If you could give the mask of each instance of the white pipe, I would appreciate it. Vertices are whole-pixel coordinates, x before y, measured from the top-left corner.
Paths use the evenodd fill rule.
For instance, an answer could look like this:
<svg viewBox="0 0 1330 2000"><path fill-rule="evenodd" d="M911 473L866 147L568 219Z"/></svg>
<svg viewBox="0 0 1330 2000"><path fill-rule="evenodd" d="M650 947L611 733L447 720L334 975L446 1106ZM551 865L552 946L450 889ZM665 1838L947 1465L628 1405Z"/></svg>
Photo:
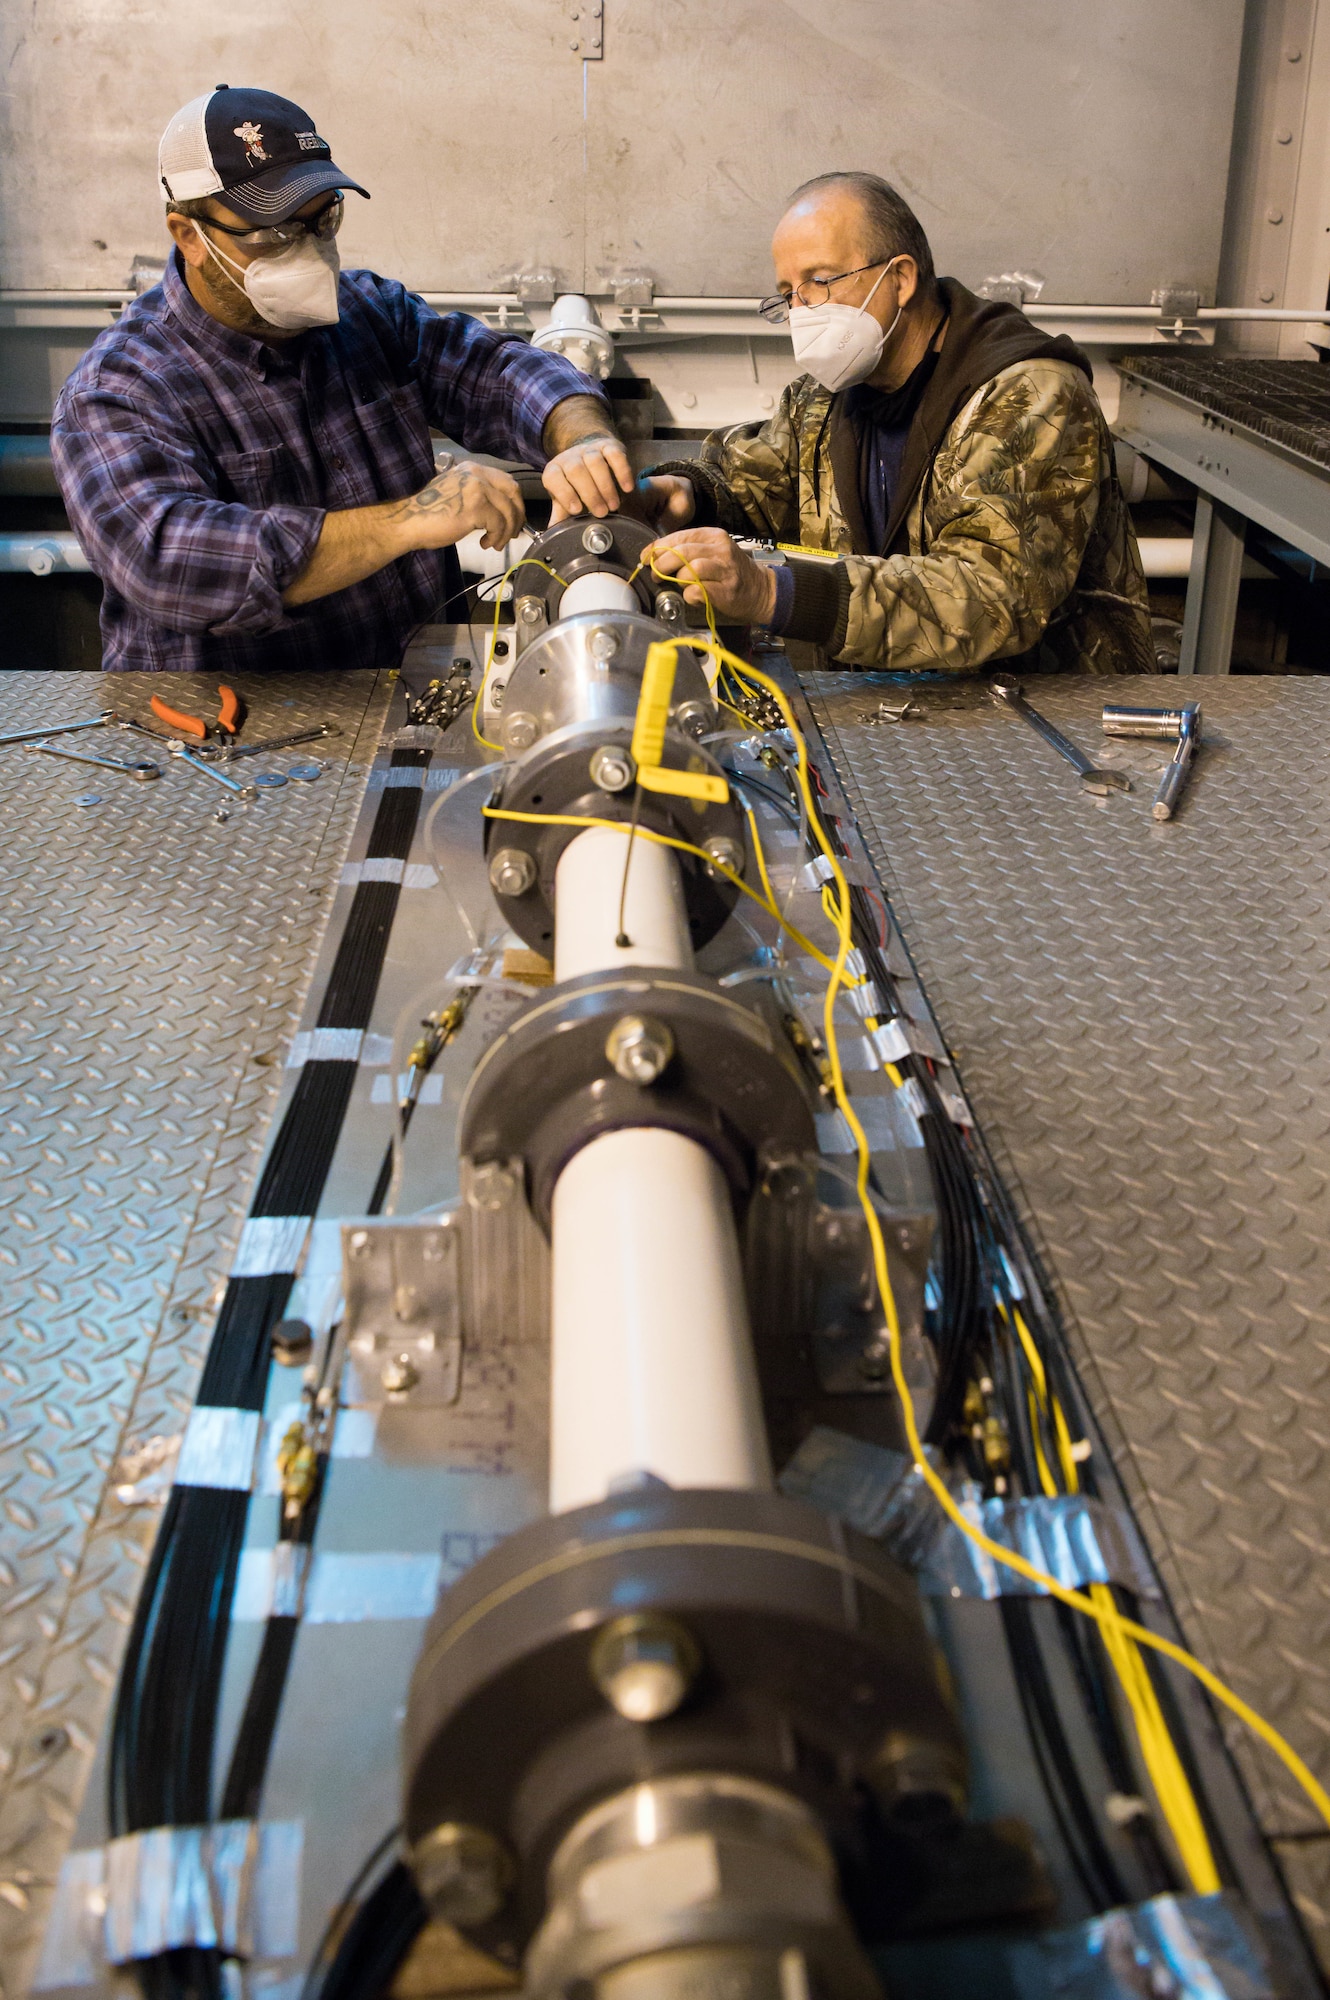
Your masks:
<svg viewBox="0 0 1330 2000"><path fill-rule="evenodd" d="M646 1472L676 1487L766 1488L772 1484L729 1191L712 1157L693 1140L665 1129L641 1128L605 1134L578 1151L555 1185L552 1210L551 1437L550 1506L555 1513L599 1501L616 1485Z"/></svg>
<svg viewBox="0 0 1330 2000"><path fill-rule="evenodd" d="M560 621L581 612L597 612L616 611L637 612L642 609L635 593L625 579L609 572L593 571L576 578L568 585L559 602L558 615Z"/></svg>
<svg viewBox="0 0 1330 2000"><path fill-rule="evenodd" d="M557 866L554 977L557 983L589 973L632 964L690 970L693 957L677 864L672 851L650 840L634 838L630 850L627 830L591 828L578 835L565 850ZM620 898L624 901L622 934L632 941L627 946L618 946ZM623 893L627 862L627 893Z"/></svg>

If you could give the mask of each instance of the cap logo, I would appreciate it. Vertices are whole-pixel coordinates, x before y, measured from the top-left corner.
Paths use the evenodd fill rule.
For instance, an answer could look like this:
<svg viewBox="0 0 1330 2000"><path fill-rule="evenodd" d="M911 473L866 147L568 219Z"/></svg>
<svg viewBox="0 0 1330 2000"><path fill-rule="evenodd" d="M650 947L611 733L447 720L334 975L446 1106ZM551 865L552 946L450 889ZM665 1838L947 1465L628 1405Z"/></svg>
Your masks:
<svg viewBox="0 0 1330 2000"><path fill-rule="evenodd" d="M261 126L251 121L246 121L234 129L234 135L241 140L245 148L247 159L252 163L265 163L269 157L264 147Z"/></svg>
<svg viewBox="0 0 1330 2000"><path fill-rule="evenodd" d="M328 143L315 132L297 132L295 136L300 149L307 152L324 151L329 151Z"/></svg>

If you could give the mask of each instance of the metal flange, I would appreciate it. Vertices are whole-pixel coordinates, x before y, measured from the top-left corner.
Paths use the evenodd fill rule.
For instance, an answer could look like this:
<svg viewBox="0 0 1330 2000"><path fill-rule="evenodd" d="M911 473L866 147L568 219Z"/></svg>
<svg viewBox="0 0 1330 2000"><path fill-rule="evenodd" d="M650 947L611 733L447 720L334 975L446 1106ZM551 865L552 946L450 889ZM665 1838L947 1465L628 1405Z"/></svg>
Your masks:
<svg viewBox="0 0 1330 2000"><path fill-rule="evenodd" d="M634 814L632 781L621 789L605 790L606 761L601 754L612 750L631 772L632 718L609 723L573 724L543 737L508 774L495 804L506 811L574 818L594 818L629 825ZM490 877L498 905L508 921L530 947L550 956L555 926L555 875L562 853L582 828L492 817L486 821L486 854L528 857L529 867L518 862ZM715 839L730 843L722 852L741 857L746 852L744 816L733 794L723 805L644 791L637 810L638 826L704 848ZM721 930L740 892L695 855L679 853L680 875L695 950ZM662 760L667 767L720 774L714 758L689 738L669 731Z"/></svg>
<svg viewBox="0 0 1330 2000"><path fill-rule="evenodd" d="M801 1153L817 1147L812 1107L796 1056L778 1029L749 1006L697 974L636 967L617 972L587 974L539 997L490 1045L472 1075L459 1114L459 1150L472 1161L521 1157L526 1163L529 1199L537 1221L548 1232L552 1193L560 1172L580 1149L606 1132L651 1126L680 1132L706 1148L719 1163L739 1204L751 1194L759 1153L773 1145ZM644 1017L667 1028L671 1048L648 1082L635 1082L616 1061L619 1023Z"/></svg>

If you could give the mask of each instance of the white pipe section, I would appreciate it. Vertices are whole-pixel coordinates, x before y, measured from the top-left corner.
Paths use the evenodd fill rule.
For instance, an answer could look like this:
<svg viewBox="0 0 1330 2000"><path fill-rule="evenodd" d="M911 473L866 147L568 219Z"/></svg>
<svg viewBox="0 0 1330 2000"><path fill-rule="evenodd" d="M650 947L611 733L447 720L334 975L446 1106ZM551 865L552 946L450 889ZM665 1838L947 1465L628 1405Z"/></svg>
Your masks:
<svg viewBox="0 0 1330 2000"><path fill-rule="evenodd" d="M670 850L650 840L633 839L629 863L629 833L608 827L588 829L577 836L564 851L556 870L555 983L585 974L632 964L690 970L694 961L676 858ZM618 946L620 898L624 903L623 934L632 941L628 946ZM623 888L626 862L628 866L626 897Z"/></svg>
<svg viewBox="0 0 1330 2000"><path fill-rule="evenodd" d="M713 1158L691 1139L662 1129L642 1128L605 1134L578 1152L555 1184L552 1209L551 1442L550 1506L555 1513L599 1501L617 1485L648 1472L676 1487L767 1488L772 1484L729 1191Z"/></svg>
<svg viewBox="0 0 1330 2000"><path fill-rule="evenodd" d="M560 621L581 612L640 612L641 606L634 591L625 579L608 572L595 571L576 578L565 590L557 608Z"/></svg>

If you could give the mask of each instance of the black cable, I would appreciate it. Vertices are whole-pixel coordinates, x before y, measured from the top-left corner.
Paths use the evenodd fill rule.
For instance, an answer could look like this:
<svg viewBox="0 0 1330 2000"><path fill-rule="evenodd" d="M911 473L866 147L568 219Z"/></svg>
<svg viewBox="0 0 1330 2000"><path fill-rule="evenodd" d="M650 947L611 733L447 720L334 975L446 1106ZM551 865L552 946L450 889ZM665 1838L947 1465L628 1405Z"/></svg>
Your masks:
<svg viewBox="0 0 1330 2000"><path fill-rule="evenodd" d="M1091 1808L1051 1684L1033 1616L1033 1600L1004 1594L999 1601L1013 1672L1029 1736L1051 1808L1058 1821L1069 1858L1093 1909L1097 1912L1129 1902L1128 1891Z"/></svg>
<svg viewBox="0 0 1330 2000"><path fill-rule="evenodd" d="M410 1869L399 1859L392 1865L369 1895L361 1902L337 1942L333 1957L323 1966L318 1955L302 1990L301 2000L380 2000L429 1917ZM337 1914L344 1914L348 1897Z"/></svg>

